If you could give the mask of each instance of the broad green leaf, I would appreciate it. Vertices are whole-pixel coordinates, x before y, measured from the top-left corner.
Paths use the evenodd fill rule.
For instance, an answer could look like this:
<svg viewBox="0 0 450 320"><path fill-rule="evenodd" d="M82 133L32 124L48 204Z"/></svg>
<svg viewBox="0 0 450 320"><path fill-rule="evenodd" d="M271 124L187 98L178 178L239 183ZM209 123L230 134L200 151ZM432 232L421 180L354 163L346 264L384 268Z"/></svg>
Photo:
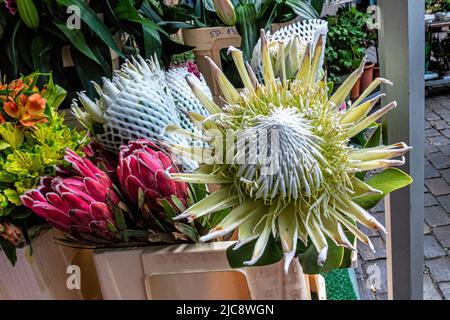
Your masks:
<svg viewBox="0 0 450 320"><path fill-rule="evenodd" d="M182 212L186 210L186 208L178 197L174 195L173 196L172 194L171 199L174 204L178 209L179 210Z"/></svg>
<svg viewBox="0 0 450 320"><path fill-rule="evenodd" d="M375 130L371 135L364 146L364 148L369 148L376 147L380 145L382 140L382 126L381 124L377 124L377 128Z"/></svg>
<svg viewBox="0 0 450 320"><path fill-rule="evenodd" d="M85 55L99 64L100 63L97 58L92 51L87 43L81 30L77 29L69 29L66 24L67 23L53 21L53 23L57 28L63 32L73 46L77 48L81 52Z"/></svg>
<svg viewBox="0 0 450 320"><path fill-rule="evenodd" d="M50 55L46 53L53 48L51 44L46 41L44 37L40 36L35 37L31 43L30 47L33 69L42 72L50 72Z"/></svg>
<svg viewBox="0 0 450 320"><path fill-rule="evenodd" d="M173 224L177 230L184 234L191 240L196 243L199 241L199 237L200 237L197 231L192 227L186 224L177 222Z"/></svg>
<svg viewBox="0 0 450 320"><path fill-rule="evenodd" d="M332 240L327 237L328 251L327 258L323 266L318 265L317 261L319 253L317 251L314 245L309 245L306 249L305 247L301 248L304 244L300 241L300 253L298 258L305 274L317 274L331 271L332 270L340 268L343 261L344 255L344 248L335 244Z"/></svg>
<svg viewBox="0 0 450 320"><path fill-rule="evenodd" d="M4 141L0 141L0 150L3 150L8 148L12 146L11 145Z"/></svg>
<svg viewBox="0 0 450 320"><path fill-rule="evenodd" d="M162 44L159 32L166 34L164 30L153 21L142 16L130 0L120 0L114 9L114 13L119 19L127 21L136 23L142 25L145 56L146 58L150 58L153 54L153 53L161 50Z"/></svg>
<svg viewBox="0 0 450 320"><path fill-rule="evenodd" d="M177 215L170 204L167 199L162 199L161 203L163 207L163 209L166 214L166 215L170 221L172 219Z"/></svg>
<svg viewBox="0 0 450 320"><path fill-rule="evenodd" d="M18 63L17 54L18 56L16 45L16 39L18 31L20 28L21 24L21 20L18 20L14 28L11 39L11 49L13 62L15 75L16 74L18 74Z"/></svg>
<svg viewBox="0 0 450 320"><path fill-rule="evenodd" d="M17 261L16 248L4 239L0 238L0 247L12 265L14 266Z"/></svg>
<svg viewBox="0 0 450 320"><path fill-rule="evenodd" d="M285 4L291 8L298 16L303 18L306 19L317 19L320 17L319 16L314 8L309 2L310 1L300 0L286 0Z"/></svg>
<svg viewBox="0 0 450 320"><path fill-rule="evenodd" d="M16 205L21 205L22 203L19 197L19 195L16 190L14 190L9 188L5 190L4 189L4 193L8 200L9 201L12 203Z"/></svg>
<svg viewBox="0 0 450 320"><path fill-rule="evenodd" d="M311 4L311 5L315 10L320 17L324 4L325 0L310 0Z"/></svg>
<svg viewBox="0 0 450 320"><path fill-rule="evenodd" d="M382 191L382 194L370 195L356 199L353 201L363 208L367 210L373 207L382 199L388 194L396 190L407 186L413 182L412 178L410 176L399 169L395 168L388 168L383 171L375 176L364 182L378 190Z"/></svg>
<svg viewBox="0 0 450 320"><path fill-rule="evenodd" d="M64 100L67 94L67 91L63 88L59 86L54 84L53 78L52 74L50 74L46 92L45 91L44 96L47 100L47 108L55 112Z"/></svg>
<svg viewBox="0 0 450 320"><path fill-rule="evenodd" d="M128 229L121 231L122 236L127 239L132 238L146 238L148 237L150 233L146 230L141 230Z"/></svg>
<svg viewBox="0 0 450 320"><path fill-rule="evenodd" d="M257 20L258 19L256 9L254 3L247 3L238 5L235 10L237 19L236 23L236 27L238 31L242 38L241 48L243 52L245 62L250 60L255 46L259 38L259 32Z"/></svg>
<svg viewBox="0 0 450 320"><path fill-rule="evenodd" d="M84 89L86 90L89 97L93 99L96 95L96 92L92 85L92 81L97 83L101 83L101 78L105 75L103 70L101 66L100 66L92 60L88 58L83 54L77 50L75 50L72 47L71 54L72 58L74 62L75 69L80 79Z"/></svg>
<svg viewBox="0 0 450 320"><path fill-rule="evenodd" d="M229 207L228 209L224 209L214 213L207 219L211 227L212 228L216 227L231 211L231 210Z"/></svg>
<svg viewBox="0 0 450 320"><path fill-rule="evenodd" d="M227 257L231 268L235 268L250 267L242 263L248 261L252 259L253 250L255 246L257 239L243 245L237 250L233 250L235 245L230 246L227 250ZM266 246L263 254L259 260L253 266L263 266L272 264L277 262L281 260L284 255L278 244L271 234Z"/></svg>
<svg viewBox="0 0 450 320"><path fill-rule="evenodd" d="M95 12L82 0L56 0L60 5L69 6L74 5L79 7L82 13L80 17L90 28L93 32L99 36L101 40L119 55L119 56L124 57L120 49L114 40L110 32L106 26L99 18Z"/></svg>

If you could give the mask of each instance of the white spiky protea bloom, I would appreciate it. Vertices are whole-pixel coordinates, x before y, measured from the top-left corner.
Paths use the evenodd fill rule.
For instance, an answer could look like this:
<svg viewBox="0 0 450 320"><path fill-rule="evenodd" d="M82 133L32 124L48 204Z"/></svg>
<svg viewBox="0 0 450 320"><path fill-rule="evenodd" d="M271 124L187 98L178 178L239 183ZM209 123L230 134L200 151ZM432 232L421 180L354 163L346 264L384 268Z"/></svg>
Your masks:
<svg viewBox="0 0 450 320"><path fill-rule="evenodd" d="M103 87L93 83L100 97L95 102L91 100L82 92L78 94L79 99L84 108L84 112L74 100L72 110L78 119L92 134L95 140L110 151L117 151L121 145L126 143L130 140L141 138L154 139L164 142L173 143L189 146L193 141L190 137L173 134L167 128L176 126L195 134L194 126L187 114L194 112L206 117L208 113L193 94L184 77L189 73L186 68L179 68L165 72L161 68L156 58L146 61L139 57L123 64L120 71L116 72L115 77L111 80L103 78ZM190 81L203 90L206 96L211 97L211 93L203 80L195 77ZM184 171L189 171L197 167L196 162L180 158Z"/></svg>
<svg viewBox="0 0 450 320"><path fill-rule="evenodd" d="M353 85L362 74L365 61L360 66L330 98L324 79L317 80L321 56L324 49L322 41L318 41L313 53L305 56L294 79L276 78L264 33L261 31L261 50L264 84L258 83L252 69L244 63L241 51L231 47L230 51L245 86L244 90L238 92L214 63L210 60L226 103L223 110L193 85L194 92L212 116L202 119L203 140L209 142L209 147L188 149L182 146L172 145L172 151L185 155L190 154L194 159L205 162L193 173L172 174L173 179L189 182L221 184L221 188L186 210L177 219L188 218L193 219L227 208L233 208L229 215L201 241L206 241L221 236L239 228L237 247L257 238L252 257L246 264L253 265L262 255L271 233L280 239L286 259L286 271L294 256L298 238L306 244L310 240L319 252L318 263L322 264L326 260L328 247L326 237L332 239L337 245L354 249L343 230L347 229L363 242L372 247L370 239L355 226L356 221L368 227L384 231L384 227L352 200L363 195L380 192L355 177L354 173L404 164L403 154L410 148L403 143L366 149L354 149L348 141L396 106L392 103L368 115L381 96L362 102L380 83L390 84L386 79L376 79L357 101L345 110L340 110Z"/></svg>
<svg viewBox="0 0 450 320"><path fill-rule="evenodd" d="M273 33L266 31L266 37L272 62L274 73L276 77L283 77L282 72L284 71L287 78L295 77L301 65L304 56L311 53L311 48L315 47L318 41L323 41L325 46L326 36L328 29L328 25L326 21L318 19L312 19L293 23L281 28ZM251 65L259 80L262 80L262 68L261 45L261 38L255 46L252 56ZM324 51L320 57L318 72L320 72L324 57Z"/></svg>

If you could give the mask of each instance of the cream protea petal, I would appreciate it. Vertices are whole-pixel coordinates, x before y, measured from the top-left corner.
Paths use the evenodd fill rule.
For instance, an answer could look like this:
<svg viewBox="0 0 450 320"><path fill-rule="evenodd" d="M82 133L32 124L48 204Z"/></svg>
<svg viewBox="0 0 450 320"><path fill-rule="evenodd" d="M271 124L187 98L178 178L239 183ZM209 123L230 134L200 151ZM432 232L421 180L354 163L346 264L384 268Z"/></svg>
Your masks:
<svg viewBox="0 0 450 320"><path fill-rule="evenodd" d="M232 48L231 52L247 88L238 93L220 72L216 71L222 83L221 88L226 102L222 110L208 117L195 115L203 130L202 135L210 138L208 146L189 151L183 148L177 150L197 154L204 151L203 163L195 173L174 175L175 180L221 184L222 188L190 208L176 219L194 218L226 208L232 208L232 213L221 224L202 240L210 240L238 228L238 241L235 249L256 239L252 256L244 265L253 265L260 259L272 235L279 240L285 255L286 271L295 256L298 238L307 246L312 243L318 252L317 263L321 265L327 260L329 239L339 246L355 250L347 237L345 231L353 233L357 239L373 248L369 238L357 228L356 222L384 231L384 227L362 208L352 201L367 195L382 193L357 178L356 172L404 164L404 159L397 160L410 148L402 143L372 148L357 149L349 146L350 138L364 130L394 107L394 102L371 114L371 110L380 97L362 103L359 101L343 112L338 108L347 98L351 88L361 75L365 61L330 98L326 84L319 76L324 39L310 42L301 58L288 60L286 50L291 51L295 41L284 46L274 40L268 43L262 31L260 43L260 58L264 83L258 83L254 72L243 61L238 49ZM296 62L299 66L295 79L288 75ZM386 82L379 79L376 83Z"/></svg>
<svg viewBox="0 0 450 320"><path fill-rule="evenodd" d="M412 148L402 142L394 144L388 146L384 146L369 148L359 149L355 149L350 152L350 158L353 160L359 160L363 161L383 159L389 159L401 156L407 152Z"/></svg>
<svg viewBox="0 0 450 320"><path fill-rule="evenodd" d="M234 62L236 66L243 83L246 89L253 93L254 91L254 86L250 77L247 71L244 60L242 51L239 50L233 47L230 47L228 51L232 56Z"/></svg>
<svg viewBox="0 0 450 320"><path fill-rule="evenodd" d="M244 262L245 265L252 265L256 263L261 257L263 254L273 228L274 218L273 214L269 214L265 217L264 228L261 233L256 242L254 250L252 255L251 260L247 261Z"/></svg>
<svg viewBox="0 0 450 320"><path fill-rule="evenodd" d="M362 208L353 202L348 200L346 204L336 203L336 208L346 215L350 216L357 221L370 228L382 231L382 232L386 233L385 228L373 217Z"/></svg>
<svg viewBox="0 0 450 320"><path fill-rule="evenodd" d="M307 224L306 222L305 226L309 236L311 239L318 252L318 254L317 261L318 265L322 266L326 260L328 252L328 246L327 241L323 233L319 224L314 220L316 219L311 219Z"/></svg>
<svg viewBox="0 0 450 320"><path fill-rule="evenodd" d="M193 78L195 76L187 76L186 79L187 82L194 94L197 98L203 105L208 111L211 114L216 114L221 112L221 110L204 91L200 88L198 86L195 82Z"/></svg>
<svg viewBox="0 0 450 320"><path fill-rule="evenodd" d="M254 213L247 218L239 227L238 234L238 240L234 248L234 251L238 249L243 245L257 238L262 232L265 225L261 222L264 217L267 213L267 208L263 205L260 204L253 212Z"/></svg>
<svg viewBox="0 0 450 320"><path fill-rule="evenodd" d="M331 216L324 216L321 218L322 226L322 230L328 237L334 241L336 245L345 247L352 250L355 250L354 246L351 243L345 234L344 230L339 222Z"/></svg>
<svg viewBox="0 0 450 320"><path fill-rule="evenodd" d="M312 19L294 23L280 29L273 33L267 31L266 36L273 64L275 77L284 79L282 66L285 65L285 78L290 79L295 78L299 72L300 68L305 60L304 58L306 53L311 57L313 53L309 48L315 48L320 37L322 36L324 44L327 30L327 22L323 20ZM262 71L261 38L255 45L251 61L252 67L260 80L262 80ZM323 50L317 69L321 71L324 57ZM310 60L308 60L308 69L311 69ZM312 78L319 76L318 71ZM309 71L308 76L305 80L309 79ZM281 54L284 50L284 56Z"/></svg>
<svg viewBox="0 0 450 320"><path fill-rule="evenodd" d="M393 84L392 82L386 79L382 78L377 78L370 84L358 98L352 105L352 107L357 106L375 90L380 84L384 84L392 86Z"/></svg>
<svg viewBox="0 0 450 320"><path fill-rule="evenodd" d="M347 136L350 138L356 135L364 130L368 127L373 123L378 120L382 117L387 113L393 109L396 108L396 102L391 102L391 103L370 115L363 120L361 121L346 132Z"/></svg>
<svg viewBox="0 0 450 320"><path fill-rule="evenodd" d="M218 84L225 99L228 103L236 103L239 99L239 94L237 90L235 89L231 83L226 77L222 71L215 63L212 59L207 56L205 56L205 58L209 63L212 69L213 75L214 76L216 77Z"/></svg>
<svg viewBox="0 0 450 320"><path fill-rule="evenodd" d="M86 110L87 112L94 121L100 123L104 123L105 119L104 121L103 115L104 115L103 110L97 106L97 104L89 98L87 96L84 92L82 92L78 94L81 103Z"/></svg>
<svg viewBox="0 0 450 320"><path fill-rule="evenodd" d="M353 192L352 196L351 196L353 199L373 194L380 194L383 192L373 188L359 179L355 177L354 176L351 180Z"/></svg>
<svg viewBox="0 0 450 320"><path fill-rule="evenodd" d="M218 237L223 236L231 232L238 227L253 214L253 212L257 207L257 203L251 200L248 200L241 205L235 208L214 228L206 235L201 237L199 240L205 242Z"/></svg>
<svg viewBox="0 0 450 320"><path fill-rule="evenodd" d="M354 108L352 108L346 111L340 122L343 125L352 123L356 123L363 119L372 109L380 99L384 96L386 95L382 94L381 94L376 97Z"/></svg>
<svg viewBox="0 0 450 320"><path fill-rule="evenodd" d="M295 255L297 247L297 242L298 234L296 214L296 207L292 204L285 207L283 211L278 215L278 227L281 243L282 248L285 254L285 272L287 273L290 264Z"/></svg>
<svg viewBox="0 0 450 320"><path fill-rule="evenodd" d="M270 55L269 48L264 30L261 30L260 35L261 43L261 47L262 67L264 83L268 86L274 82L275 81L275 77L273 69Z"/></svg>
<svg viewBox="0 0 450 320"><path fill-rule="evenodd" d="M180 220L186 218L193 220L210 213L218 211L227 208L231 207L239 203L238 195L232 193L232 187L230 186L219 189L209 196L203 199L195 204L189 208L183 213L174 218L176 220Z"/></svg>
<svg viewBox="0 0 450 320"><path fill-rule="evenodd" d="M311 69L309 77L309 83L314 84L317 80L317 78L320 72L320 70L321 64L320 64L323 53L325 48L324 47L325 43L324 42L324 36L320 35L315 48L313 57L311 65Z"/></svg>
<svg viewBox="0 0 450 320"><path fill-rule="evenodd" d="M364 57L358 69L351 74L342 84L336 91L330 99L330 103L334 104L335 106L339 106L344 102L346 98L350 93L353 87L358 80L361 76L364 70L364 67L368 58Z"/></svg>
<svg viewBox="0 0 450 320"><path fill-rule="evenodd" d="M369 248L373 251L375 251L373 245L370 240L368 236L358 229L357 227L344 217L335 211L330 209L330 213L339 221L351 232L354 234L357 239L369 246Z"/></svg>
<svg viewBox="0 0 450 320"><path fill-rule="evenodd" d="M393 160L381 159L365 161L357 162L353 163L353 169L355 169L359 171L366 171L385 168L395 166L400 166L404 165L405 161L405 157L402 157L401 160Z"/></svg>
<svg viewBox="0 0 450 320"><path fill-rule="evenodd" d="M190 183L198 183L219 184L224 184L233 183L233 179L222 175L205 174L199 173L172 173L171 172L170 177L176 181L184 181Z"/></svg>

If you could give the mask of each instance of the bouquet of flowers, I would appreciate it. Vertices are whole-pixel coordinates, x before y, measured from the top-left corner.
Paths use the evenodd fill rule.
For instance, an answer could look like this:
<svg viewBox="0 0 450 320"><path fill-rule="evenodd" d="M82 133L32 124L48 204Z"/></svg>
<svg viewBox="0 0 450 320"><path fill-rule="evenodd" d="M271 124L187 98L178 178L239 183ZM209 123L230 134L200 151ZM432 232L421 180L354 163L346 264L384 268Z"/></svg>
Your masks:
<svg viewBox="0 0 450 320"><path fill-rule="evenodd" d="M83 133L69 128L63 124L64 117L58 114L57 109L66 96L65 90L54 84L51 75L35 73L7 83L0 81L0 246L14 264L15 258L15 252L14 248L22 238L22 232L24 232L24 239L29 240L26 227L43 221L34 221L35 217L30 217L31 211L23 207L20 197L24 192L37 186L41 176L55 174L55 165L62 163L66 146L79 153L87 140ZM38 87L44 76L48 76L48 84Z"/></svg>

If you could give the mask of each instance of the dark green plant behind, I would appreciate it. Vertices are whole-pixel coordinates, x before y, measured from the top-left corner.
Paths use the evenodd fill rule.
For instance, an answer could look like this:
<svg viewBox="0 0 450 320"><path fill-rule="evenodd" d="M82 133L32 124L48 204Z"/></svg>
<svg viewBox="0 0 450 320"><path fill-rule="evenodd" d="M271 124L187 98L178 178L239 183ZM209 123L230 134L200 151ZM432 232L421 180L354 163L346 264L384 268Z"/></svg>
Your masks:
<svg viewBox="0 0 450 320"><path fill-rule="evenodd" d="M425 1L426 7L426 12L430 14L438 12L443 12L450 11L450 0L427 0Z"/></svg>
<svg viewBox="0 0 450 320"><path fill-rule="evenodd" d="M94 93L91 81L98 81L105 76L109 78L112 74L112 63L111 52L115 52L122 59L129 55L138 53L148 58L156 53L164 63L169 63L172 54L184 52L190 49L173 41L168 37L184 24L182 22L163 21L163 6L161 1L147 0L116 0L90 1L88 6L84 0L31 0L18 7L18 11L14 15L6 8L5 3L0 2L0 71L10 79L16 78L19 74L27 74L34 71L47 72L52 71L56 82L67 89L69 93L86 89L91 97ZM81 10L81 29L72 28L66 22L74 13L66 8L73 5L78 6ZM62 47L70 47L70 54L75 67L63 67Z"/></svg>
<svg viewBox="0 0 450 320"><path fill-rule="evenodd" d="M431 54L433 59L430 62L430 68L439 72L446 72L450 71L450 34L447 34L442 40L438 35L433 37L431 41Z"/></svg>
<svg viewBox="0 0 450 320"><path fill-rule="evenodd" d="M327 47L325 53L325 61L330 80L334 82L339 82L338 77L349 74L359 66L367 48L371 46L374 42L376 37L373 32L367 29L366 23L368 19L368 14L359 11L354 7L350 9L343 9L339 10L336 16L331 16L327 17L329 30L327 38Z"/></svg>

